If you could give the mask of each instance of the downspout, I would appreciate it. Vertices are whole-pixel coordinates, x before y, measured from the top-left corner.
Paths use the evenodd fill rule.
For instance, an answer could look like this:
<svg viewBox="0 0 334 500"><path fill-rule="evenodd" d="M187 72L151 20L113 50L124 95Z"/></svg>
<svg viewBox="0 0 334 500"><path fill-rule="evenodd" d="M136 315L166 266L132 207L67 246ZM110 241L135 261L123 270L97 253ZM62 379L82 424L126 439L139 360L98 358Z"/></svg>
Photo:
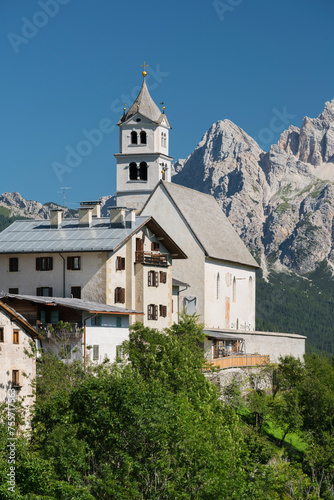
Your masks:
<svg viewBox="0 0 334 500"><path fill-rule="evenodd" d="M86 369L86 322L89 318L90 319L94 317L97 316L97 313L92 314L94 315L88 316L88 317L84 319L84 372Z"/></svg>
<svg viewBox="0 0 334 500"><path fill-rule="evenodd" d="M59 255L63 260L63 298L65 298L65 271L66 273L65 268L65 259L61 254L60 252Z"/></svg>

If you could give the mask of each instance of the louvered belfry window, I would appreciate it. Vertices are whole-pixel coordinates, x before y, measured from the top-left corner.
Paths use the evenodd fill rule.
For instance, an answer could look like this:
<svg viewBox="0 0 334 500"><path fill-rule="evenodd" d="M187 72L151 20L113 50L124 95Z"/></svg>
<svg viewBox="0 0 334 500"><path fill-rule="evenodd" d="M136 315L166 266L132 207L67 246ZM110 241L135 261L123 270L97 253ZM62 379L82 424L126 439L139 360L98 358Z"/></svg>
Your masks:
<svg viewBox="0 0 334 500"><path fill-rule="evenodd" d="M120 287L116 287L118 288L115 288L115 303L125 303L125 288Z"/></svg>

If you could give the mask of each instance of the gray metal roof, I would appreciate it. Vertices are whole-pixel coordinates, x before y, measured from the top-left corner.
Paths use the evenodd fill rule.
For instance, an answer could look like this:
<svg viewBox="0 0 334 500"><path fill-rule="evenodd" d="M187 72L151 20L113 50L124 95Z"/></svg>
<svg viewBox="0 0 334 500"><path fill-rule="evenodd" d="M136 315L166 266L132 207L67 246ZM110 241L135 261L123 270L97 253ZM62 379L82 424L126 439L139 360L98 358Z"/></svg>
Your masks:
<svg viewBox="0 0 334 500"><path fill-rule="evenodd" d="M257 268L259 267L257 263L221 209L213 196L176 184L164 181L159 181L167 192L204 249L207 256L215 259L238 263Z"/></svg>
<svg viewBox="0 0 334 500"><path fill-rule="evenodd" d="M89 312L93 312L121 314L129 315L138 314L142 315L142 312L110 305L88 301L81 299L70 298L52 297L46 297L27 295L23 295L9 294L5 293L0 298L8 298L20 300L24 301L28 301L41 304L56 305L67 307L78 310Z"/></svg>
<svg viewBox="0 0 334 500"><path fill-rule="evenodd" d="M115 249L133 233L148 221L151 217L138 216L133 227L120 228L110 227L110 218L94 218L90 227L80 227L77 219L65 219L62 223L61 227L56 229L51 229L49 220L32 220L16 221L10 226L0 233L0 253L25 253L32 252L36 253L55 252L104 251L111 251Z"/></svg>
<svg viewBox="0 0 334 500"><path fill-rule="evenodd" d="M187 287L191 286L190 285L182 281L178 280L174 278L172 278L172 286L179 287L183 286Z"/></svg>
<svg viewBox="0 0 334 500"><path fill-rule="evenodd" d="M158 107L154 102L150 95L146 85L145 77L140 91L137 97L132 105L127 112L120 120L118 123L119 124L123 123L139 112L142 115L154 122L159 122L161 118L161 111Z"/></svg>

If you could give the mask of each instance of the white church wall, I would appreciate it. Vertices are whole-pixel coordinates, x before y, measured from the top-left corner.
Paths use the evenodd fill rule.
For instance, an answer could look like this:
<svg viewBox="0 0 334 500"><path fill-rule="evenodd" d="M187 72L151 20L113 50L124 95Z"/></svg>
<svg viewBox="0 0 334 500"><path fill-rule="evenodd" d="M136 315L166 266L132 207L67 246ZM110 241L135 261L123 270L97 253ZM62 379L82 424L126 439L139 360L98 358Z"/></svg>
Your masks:
<svg viewBox="0 0 334 500"><path fill-rule="evenodd" d="M255 330L255 271L236 264L229 264L207 258L205 264L205 324L207 328L226 329Z"/></svg>

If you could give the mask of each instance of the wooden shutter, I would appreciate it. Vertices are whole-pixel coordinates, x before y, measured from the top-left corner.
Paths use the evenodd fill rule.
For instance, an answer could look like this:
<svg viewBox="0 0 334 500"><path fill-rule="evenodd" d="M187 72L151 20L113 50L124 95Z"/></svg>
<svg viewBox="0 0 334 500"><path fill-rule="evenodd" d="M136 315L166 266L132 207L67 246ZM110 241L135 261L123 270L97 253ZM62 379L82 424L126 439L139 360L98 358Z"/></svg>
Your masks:
<svg viewBox="0 0 334 500"><path fill-rule="evenodd" d="M160 282L164 284L166 284L167 280L167 273L162 271L160 271Z"/></svg>
<svg viewBox="0 0 334 500"><path fill-rule="evenodd" d="M151 306L149 303L148 307L148 311L147 316L148 316L148 320L151 320L152 318L151 310Z"/></svg>
<svg viewBox="0 0 334 500"><path fill-rule="evenodd" d="M72 270L73 268L73 257L67 257L67 268L68 270Z"/></svg>
<svg viewBox="0 0 334 500"><path fill-rule="evenodd" d="M144 249L144 243L143 239L139 238L136 238L136 251L138 252L142 252Z"/></svg>
<svg viewBox="0 0 334 500"><path fill-rule="evenodd" d="M125 303L125 288L121 288L121 303Z"/></svg>
<svg viewBox="0 0 334 500"><path fill-rule="evenodd" d="M37 296L41 296L42 295L41 291L41 287L38 287L36 290L36 294Z"/></svg>
<svg viewBox="0 0 334 500"><path fill-rule="evenodd" d="M47 260L47 269L49 270L53 270L53 257L48 257Z"/></svg>
<svg viewBox="0 0 334 500"><path fill-rule="evenodd" d="M148 286L153 286L152 281L152 276L154 276L152 273L152 271L148 271Z"/></svg>
<svg viewBox="0 0 334 500"><path fill-rule="evenodd" d="M51 287L49 287L49 295L47 296L52 297L53 295L53 288Z"/></svg>
<svg viewBox="0 0 334 500"><path fill-rule="evenodd" d="M115 303L118 303L119 301L119 288L117 288L119 287L115 288L115 295L114 299Z"/></svg>
<svg viewBox="0 0 334 500"><path fill-rule="evenodd" d="M93 345L93 360L98 361L99 359L99 345Z"/></svg>
<svg viewBox="0 0 334 500"><path fill-rule="evenodd" d="M159 276L158 272L155 272L154 275L154 284L157 288L159 285Z"/></svg>
<svg viewBox="0 0 334 500"><path fill-rule="evenodd" d="M154 319L157 320L158 318L158 306L156 305L154 305Z"/></svg>
<svg viewBox="0 0 334 500"><path fill-rule="evenodd" d="M41 270L41 258L39 257L37 258L36 259L36 270Z"/></svg>

